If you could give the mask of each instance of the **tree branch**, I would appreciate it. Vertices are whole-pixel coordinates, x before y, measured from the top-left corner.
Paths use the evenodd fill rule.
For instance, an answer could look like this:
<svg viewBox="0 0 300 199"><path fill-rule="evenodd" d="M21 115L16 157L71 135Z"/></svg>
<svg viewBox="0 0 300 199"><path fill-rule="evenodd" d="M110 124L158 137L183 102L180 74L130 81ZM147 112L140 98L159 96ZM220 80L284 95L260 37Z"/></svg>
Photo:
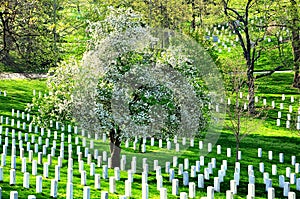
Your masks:
<svg viewBox="0 0 300 199"><path fill-rule="evenodd" d="M268 76L272 75L273 73L280 69L284 67L285 66L280 65L282 66L277 66L275 69L271 70L266 73L261 74L256 76L255 78L257 79Z"/></svg>

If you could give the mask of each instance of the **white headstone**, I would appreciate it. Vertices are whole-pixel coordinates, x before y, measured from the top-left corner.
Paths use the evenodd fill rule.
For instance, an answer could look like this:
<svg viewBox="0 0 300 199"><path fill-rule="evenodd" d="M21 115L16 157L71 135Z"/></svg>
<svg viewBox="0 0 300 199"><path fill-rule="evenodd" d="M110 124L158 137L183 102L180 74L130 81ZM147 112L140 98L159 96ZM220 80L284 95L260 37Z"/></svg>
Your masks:
<svg viewBox="0 0 300 199"><path fill-rule="evenodd" d="M183 174L183 184L184 186L188 186L189 180L189 175L187 171L184 171Z"/></svg>
<svg viewBox="0 0 300 199"><path fill-rule="evenodd" d="M259 164L259 170L262 174L264 171L264 164L265 163L261 162Z"/></svg>
<svg viewBox="0 0 300 199"><path fill-rule="evenodd" d="M227 157L231 157L231 148L227 148Z"/></svg>
<svg viewBox="0 0 300 199"><path fill-rule="evenodd" d="M79 173L81 173L81 185L85 186L86 184L86 171L83 170Z"/></svg>
<svg viewBox="0 0 300 199"><path fill-rule="evenodd" d="M48 170L49 172L49 164L47 163L46 162L43 166L43 176L44 178L48 178L49 174Z"/></svg>
<svg viewBox="0 0 300 199"><path fill-rule="evenodd" d="M36 193L42 193L42 176L36 176Z"/></svg>
<svg viewBox="0 0 300 199"><path fill-rule="evenodd" d="M60 181L60 169L59 165L55 165L55 179L58 181Z"/></svg>
<svg viewBox="0 0 300 199"><path fill-rule="evenodd" d="M66 194L66 199L73 199L73 183L67 183Z"/></svg>
<svg viewBox="0 0 300 199"><path fill-rule="evenodd" d="M189 169L189 160L190 159L186 158L184 160L184 169L187 170Z"/></svg>
<svg viewBox="0 0 300 199"><path fill-rule="evenodd" d="M203 149L203 141L199 141L199 149Z"/></svg>
<svg viewBox="0 0 300 199"><path fill-rule="evenodd" d="M16 173L15 169L11 169L10 172L10 185L15 185L16 183Z"/></svg>
<svg viewBox="0 0 300 199"><path fill-rule="evenodd" d="M100 174L95 174L94 181L94 185L95 189L99 190L101 187L101 178L100 180L101 176Z"/></svg>
<svg viewBox="0 0 300 199"><path fill-rule="evenodd" d="M207 199L214 199L214 187L210 186L208 186L207 189Z"/></svg>
<svg viewBox="0 0 300 199"><path fill-rule="evenodd" d="M89 186L85 186L83 190L83 199L90 199L90 187Z"/></svg>
<svg viewBox="0 0 300 199"><path fill-rule="evenodd" d="M291 173L291 168L290 167L286 167L286 177L289 178Z"/></svg>
<svg viewBox="0 0 300 199"><path fill-rule="evenodd" d="M116 191L116 181L115 177L109 177L109 192L111 193L115 193Z"/></svg>
<svg viewBox="0 0 300 199"><path fill-rule="evenodd" d="M272 165L272 175L277 175L277 165Z"/></svg>
<svg viewBox="0 0 300 199"><path fill-rule="evenodd" d="M131 185L132 187L131 183L132 184L129 180L125 180L125 196L130 197L132 196L132 188Z"/></svg>
<svg viewBox="0 0 300 199"><path fill-rule="evenodd" d="M142 184L142 199L148 199L149 197L149 191L148 184Z"/></svg>
<svg viewBox="0 0 300 199"><path fill-rule="evenodd" d="M101 191L101 199L108 199L108 192L106 191Z"/></svg>
<svg viewBox="0 0 300 199"><path fill-rule="evenodd" d="M230 180L230 190L231 190L233 194L237 194L237 188L236 181L234 180Z"/></svg>
<svg viewBox="0 0 300 199"><path fill-rule="evenodd" d="M291 164L294 166L296 163L296 156L291 156Z"/></svg>
<svg viewBox="0 0 300 199"><path fill-rule="evenodd" d="M284 184L283 188L284 188L283 192L283 196L288 197L288 193L290 192L290 183L288 182L284 182Z"/></svg>
<svg viewBox="0 0 300 199"><path fill-rule="evenodd" d="M282 163L284 162L284 154L283 153L279 153L279 162Z"/></svg>
<svg viewBox="0 0 300 199"><path fill-rule="evenodd" d="M226 199L233 199L233 195L234 196L231 190L227 190L226 193Z"/></svg>
<svg viewBox="0 0 300 199"><path fill-rule="evenodd" d="M214 177L214 191L219 192L220 192L220 184L219 177Z"/></svg>
<svg viewBox="0 0 300 199"><path fill-rule="evenodd" d="M37 175L37 162L38 161L34 160L32 162L32 175Z"/></svg>
<svg viewBox="0 0 300 199"><path fill-rule="evenodd" d="M18 199L18 192L16 191L11 191L10 194L10 199Z"/></svg>
<svg viewBox="0 0 300 199"><path fill-rule="evenodd" d="M200 156L200 165L203 166L205 165L205 161L204 156Z"/></svg>
<svg viewBox="0 0 300 199"><path fill-rule="evenodd" d="M160 190L163 186L163 177L160 175L156 177L157 183L157 190Z"/></svg>
<svg viewBox="0 0 300 199"><path fill-rule="evenodd" d="M300 191L300 178L297 178L296 181L296 190L299 191Z"/></svg>
<svg viewBox="0 0 300 199"><path fill-rule="evenodd" d="M203 174L198 174L198 188L204 188L204 178Z"/></svg>
<svg viewBox="0 0 300 199"><path fill-rule="evenodd" d="M185 192L180 192L180 199L188 199L188 194Z"/></svg>
<svg viewBox="0 0 300 199"><path fill-rule="evenodd" d="M268 195L268 197L266 198L270 199L274 199L275 197L275 189L271 187L269 187L267 191Z"/></svg>
<svg viewBox="0 0 300 199"><path fill-rule="evenodd" d="M30 180L29 182L30 176L28 172L25 172L23 176L23 187L28 189L29 188L29 184Z"/></svg>
<svg viewBox="0 0 300 199"><path fill-rule="evenodd" d="M179 187L179 180L177 179L173 179L172 182L172 195L178 195L179 189L178 191Z"/></svg>
<svg viewBox="0 0 300 199"><path fill-rule="evenodd" d="M107 179L108 177L108 169L107 165L103 165L102 173L102 177L103 179Z"/></svg>
<svg viewBox="0 0 300 199"><path fill-rule="evenodd" d="M248 195L251 196L255 197L255 185L253 184L248 184Z"/></svg>
<svg viewBox="0 0 300 199"><path fill-rule="evenodd" d="M279 175L279 187L282 188L284 187L285 178L284 175Z"/></svg>
<svg viewBox="0 0 300 199"><path fill-rule="evenodd" d="M204 168L204 178L205 180L209 180L209 169L208 168Z"/></svg>
<svg viewBox="0 0 300 199"><path fill-rule="evenodd" d="M265 191L269 191L267 190L272 187L272 179L269 179L269 178L265 180Z"/></svg>
<svg viewBox="0 0 300 199"><path fill-rule="evenodd" d="M69 167L67 170L67 182L72 183L73 181L73 171L72 167Z"/></svg>
<svg viewBox="0 0 300 199"><path fill-rule="evenodd" d="M291 173L290 176L290 184L296 184L296 174L295 173Z"/></svg>
<svg viewBox="0 0 300 199"><path fill-rule="evenodd" d="M58 192L58 182L54 179L51 180L51 185L50 196L54 198L57 198Z"/></svg>
<svg viewBox="0 0 300 199"><path fill-rule="evenodd" d="M272 151L268 151L268 159L271 160L273 159L273 152Z"/></svg>
<svg viewBox="0 0 300 199"><path fill-rule="evenodd" d="M294 192L289 192L288 195L288 199L296 199L296 193Z"/></svg>
<svg viewBox="0 0 300 199"><path fill-rule="evenodd" d="M212 152L212 144L210 143L208 143L208 152Z"/></svg>

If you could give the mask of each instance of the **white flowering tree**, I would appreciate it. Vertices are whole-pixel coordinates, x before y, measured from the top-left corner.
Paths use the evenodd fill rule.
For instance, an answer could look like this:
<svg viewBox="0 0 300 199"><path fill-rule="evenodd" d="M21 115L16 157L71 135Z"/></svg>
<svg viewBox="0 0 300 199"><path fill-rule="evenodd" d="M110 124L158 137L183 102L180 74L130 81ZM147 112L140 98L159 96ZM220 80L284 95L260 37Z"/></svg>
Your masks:
<svg viewBox="0 0 300 199"><path fill-rule="evenodd" d="M126 139L153 136L164 139L169 139L174 136L183 137L195 137L199 132L207 127L207 122L216 123L217 116L208 112L208 104L214 104L220 100L221 90L219 78L214 70L212 62L198 46L198 44L191 42L188 38L176 33L165 30L152 30L142 21L141 16L135 13L130 9L118 9L110 8L110 13L104 21L91 22L87 30L90 35L90 39L88 48L79 67L75 66L77 72L67 74L72 77L72 82L60 82L64 84L72 83L68 86L61 86L68 89L72 94L69 99L72 105L64 110L69 114L91 135L107 133L110 139L110 144L112 167L117 167L120 163L121 142ZM51 78L50 81L58 82ZM67 66L65 70L71 70ZM60 68L58 72L64 69Z"/></svg>
<svg viewBox="0 0 300 199"><path fill-rule="evenodd" d="M41 126L45 127L50 125L50 121L57 121L63 123L67 121L74 124L75 121L70 110L72 109L73 105L72 93L75 88L75 81L74 77L78 74L79 70L79 66L76 60L71 59L69 62L62 62L58 64L58 67L50 69L48 73L47 86L49 92L42 95L38 94L35 94L32 99L32 103L27 103L26 111L33 113L33 122Z"/></svg>

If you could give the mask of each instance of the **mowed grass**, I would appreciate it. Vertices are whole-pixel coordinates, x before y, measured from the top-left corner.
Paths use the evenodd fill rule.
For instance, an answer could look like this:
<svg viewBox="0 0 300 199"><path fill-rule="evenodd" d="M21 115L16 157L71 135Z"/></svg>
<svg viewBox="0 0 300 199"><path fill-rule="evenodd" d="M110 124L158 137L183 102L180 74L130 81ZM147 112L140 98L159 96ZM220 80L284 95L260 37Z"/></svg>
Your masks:
<svg viewBox="0 0 300 199"><path fill-rule="evenodd" d="M240 150L242 151L240 186L238 188L238 193L234 198L245 198L247 194L248 175L247 170L248 165L254 165L256 180L256 198L266 198L265 186L263 183L263 174L258 172L259 164L262 160L265 164L265 171L269 173L273 180L273 186L276 191L276 198L283 198L283 190L278 187L278 176L271 176L271 164L277 164L278 168L278 175L285 175L285 167L291 167L293 172L293 167L291 164L291 156L296 155L299 163L300 153L300 140L297 133L282 127L276 127L276 110L270 110L272 118L266 120L263 125L258 125L260 121L254 121L253 125L258 127L241 142ZM138 160L138 173L134 175L134 181L132 185L132 198L141 199L141 181L142 177L140 173L142 158L146 158L149 165L148 183L149 185L149 198L159 198L159 192L156 188L156 177L153 168L153 160L158 159L161 167L164 181L162 185L168 189L168 198L179 198L179 196L171 196L171 184L168 179L168 175L164 171L165 162L168 161L172 163L172 156L178 156L178 163L182 165L185 158L189 158L190 165L195 165L195 161L199 160L199 156L206 154L207 144L206 142L203 150L199 150L198 141L200 140L195 140L195 147L191 148L187 148L184 152L180 153L175 152L173 142L171 151L166 150L166 143L163 144L163 149L157 147L158 141L155 142L155 147L150 147L150 140L147 140L147 151L145 154L132 150L132 142L127 150L122 144L123 149L122 154L127 154L127 169L130 168L131 157L136 156ZM24 111L26 104L30 102L32 97L32 90L40 91L44 93L46 90L45 80L0 80L0 91L7 90L7 97L0 95L0 115L11 116L11 109ZM27 198L29 194L36 195L37 198L50 198L50 187L51 179L54 179L54 168L58 161L60 145L60 130L58 134L56 153L52 164L49 168L49 178L43 178L43 193L39 194L35 194L35 176L30 175L30 189L23 188L23 173L21 173L21 160L19 157L19 147L17 146L16 154L17 158L17 184L13 186L9 186L9 179L11 147L8 147L8 154L6 158L6 166L3 167L4 173L4 181L0 183L3 198L9 198L9 192L16 189L19 193L19 198ZM214 198L225 198L225 193L229 188L229 181L233 179L235 160L235 141L234 137L230 131L224 127L218 140L217 144L222 145L222 154L216 155L216 144L213 148L213 152L205 155L205 165L213 158L217 158L217 169L214 169L214 176L217 176L217 172L220 168L223 160L228 160L228 171L223 183L221 185L221 193L216 193ZM258 80L257 83L258 87L257 92L261 104L263 98L266 98L269 106L272 100L276 100L277 106L281 100L281 94L285 92L288 100L291 95L295 96L295 100L298 104L299 98L298 91L289 87L291 83L292 74L274 74L274 76ZM83 198L83 187L80 183L80 174L78 170L78 165L76 152L75 137L83 138L79 135L72 135L73 165L73 182L74 198ZM65 198L66 191L68 156L68 147L66 143L64 146L65 156L61 170L61 180L58 184L58 198ZM91 186L91 198L99 198L102 190L109 191L109 183L108 179L101 179L101 190L98 190L94 189L94 177L89 176L89 166L85 164L85 169L87 172L87 186ZM117 192L114 194L109 194L109 198L118 198L125 193L124 181L127 179L127 172L121 171L121 180L117 182ZM213 186L213 177L211 176L210 180L205 182L205 189L201 189L197 188L197 198L206 195L206 186ZM100 153L104 150L109 151L108 143L104 143L100 140L95 142L95 147ZM175 178L178 178L180 187L179 192L188 192L188 187L183 186L182 176L177 176L178 168L175 168ZM5 127L9 128L9 134L11 137L11 126L2 124L3 128L2 139L2 145L4 145L4 139ZM227 159L226 155L226 148L232 148L232 157ZM263 156L261 159L257 157L257 148L263 148ZM284 163L279 163L278 153L284 153ZM267 154L269 150L273 151L273 160L268 160ZM38 175L42 175L43 166L38 164ZM27 160L27 171L31 174L31 163ZM34 134L37 141L39 135L33 132L29 134L29 142L32 136ZM291 185L291 191L295 191L298 197L300 193L296 190L295 185ZM47 131L43 137L43 144L39 147L39 151L42 151L42 145L44 145ZM16 132L21 131L24 139L25 130L15 128ZM102 168L96 167L96 173L102 174ZM53 140L53 133L49 139L49 141L51 147ZM113 175L114 171L110 168L109 176ZM24 121L15 115L15 120ZM47 162L47 157L43 156L43 162ZM190 181L198 182L197 180L190 177ZM68 132L64 132L66 141ZM201 173L203 173L205 167L201 167ZM34 159L37 159L37 154L34 153ZM29 156L25 149L25 157ZM26 150L26 144L24 141L23 146ZM46 153L50 153L50 147L49 147ZM51 128L52 133L57 129ZM0 154L4 150L0 147ZM11 146L11 141L9 138L9 146ZM34 149L33 143L30 150ZM86 162L88 158L82 158ZM283 103L289 104L287 100ZM80 151L84 151L83 146ZM296 178L300 178L299 173Z"/></svg>
<svg viewBox="0 0 300 199"><path fill-rule="evenodd" d="M0 105L1 115L7 116L11 116L11 111L12 109L19 110L24 110L27 104L31 102L33 95L33 90L37 90L36 91L37 96L39 92L46 93L46 81L45 79L35 80L30 80L19 79L15 80L0 80L0 89L1 93L0 97ZM5 90L7 94L6 98L3 95Z"/></svg>

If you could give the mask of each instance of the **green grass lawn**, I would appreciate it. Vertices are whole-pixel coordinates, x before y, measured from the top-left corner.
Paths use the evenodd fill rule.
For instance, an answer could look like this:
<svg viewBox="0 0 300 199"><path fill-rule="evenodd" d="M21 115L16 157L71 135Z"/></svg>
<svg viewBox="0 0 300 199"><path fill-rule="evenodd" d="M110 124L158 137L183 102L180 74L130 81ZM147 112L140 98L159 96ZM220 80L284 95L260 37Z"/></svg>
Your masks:
<svg viewBox="0 0 300 199"><path fill-rule="evenodd" d="M260 161L265 162L265 170L269 173L273 180L273 186L276 191L276 198L283 198L283 190L278 187L278 176L271 176L271 164L277 164L278 168L278 175L285 174L285 168L288 167L294 168L291 164L291 156L296 155L299 163L300 155L300 140L298 134L294 131L288 130L283 127L275 127L278 108L269 112L270 117L265 121L263 125L258 125L260 121L255 121L252 125L257 126L253 133L246 137L241 143L240 149L242 152L240 185L238 188L238 193L234 198L245 198L247 194L248 175L247 170L247 165L253 165L255 170L256 182L255 186L256 190L256 198L266 198L266 192L264 191L263 176L258 170ZM184 158L189 158L190 165L194 165L196 161L204 152L198 149L198 140L195 140L195 148L189 148L182 153L178 153L174 152L174 143L170 152L166 148L166 143L164 143L163 149L158 148L158 142L156 141L155 147L150 147L150 141L147 142L147 151L145 154L134 151L131 143L130 148L123 148L122 154L127 154L127 169L129 169L131 157L136 156L138 160L138 166L142 163L142 158L148 158L149 169L150 171L148 180L149 188L149 198L159 198L159 192L156 188L156 181L155 172L153 172L153 159L159 159L159 165L162 166L162 172L164 180L163 184L168 190L168 198L180 198L171 195L171 184L168 180L168 174L165 174L164 169L165 161L172 162L172 156L178 156L179 163L183 163ZM7 97L0 95L0 115L6 117L11 116L11 109L24 111L26 104L30 102L33 94L32 90L40 91L44 93L46 90L45 80L0 80L0 91L7 90ZM3 167L4 173L4 181L0 183L3 198L9 198L9 192L16 189L19 193L19 198L27 198L27 196L32 194L39 198L50 198L50 185L51 181L54 177L54 169L57 162L57 157L53 157L53 162L49 169L49 178L43 178L43 194L35 194L35 176L30 175L30 189L23 188L23 174L20 170L21 166L21 160L19 157L19 151L17 146L17 184L13 186L9 186L10 154L12 149L8 146L8 155L6 158L6 166ZM292 89L289 85L291 84L292 74L274 74L273 76L258 80L257 83L258 87L257 92L261 104L263 98L267 98L268 103L275 99L277 106L281 101L281 94L286 93L287 99L286 104L289 104L288 100L291 95L295 96L295 106L299 103L298 90ZM217 160L217 169L214 169L214 176L217 176L217 172L221 165L223 160L228 159L228 171L223 183L221 185L221 193L215 193L215 198L225 198L225 193L229 188L229 181L233 179L233 174L235 162L235 141L234 137L230 131L224 127L218 140L217 144L222 145L222 154L216 155L216 146L213 147L213 152L206 155L205 160L206 165L214 156ZM78 165L76 152L75 137L80 135L73 135L72 143L73 145L73 158L74 162L73 173L73 182L74 198L82 198L83 194L83 187L80 183L80 174L78 170ZM65 143L65 158L61 172L61 180L58 184L58 198L65 198L67 177L68 153L67 143ZM108 191L109 183L108 179L101 179L101 189L100 191L94 188L94 178L89 175L89 166L85 164L85 169L87 172L87 186L91 186L91 198L99 198L102 190ZM132 187L133 198L137 199L141 198L141 173L134 174L134 180ZM114 194L109 194L109 198L118 198L125 193L124 188L124 182L127 177L127 172L121 171L121 180L117 182L117 192ZM99 140L95 142L95 147L100 152L104 150L109 151L109 145ZM175 168L176 178L179 179L180 188L179 192L188 192L188 187L182 187L182 176L177 175L178 168ZM206 189L201 189L197 188L197 198L206 195ZM6 127L10 128L9 135L12 133L9 125L2 124L4 132L2 134L2 145L4 142L4 135ZM226 158L226 148L232 148L232 158ZM257 148L263 148L263 155L262 159L257 157ZM60 132L57 142L56 156L59 156L60 142ZM284 153L284 163L279 163L278 153ZM212 176L209 181L205 181L205 187L214 185ZM268 160L267 155L269 150L273 151L273 160ZM291 191L295 191L299 198L300 192L296 190L295 185L291 185ZM27 159L27 171L31 173L31 164ZM42 175L42 165L38 165L38 174ZM33 134L38 140L38 134L33 133L29 133L29 140ZM15 128L16 132L21 131L24 137L25 130ZM96 168L96 173L102 174L102 168ZM113 170L109 169L109 176L113 175ZM43 156L43 162L47 162L47 157ZM45 139L47 134L46 132L42 143L45 144ZM197 184L197 179L190 178L190 181L195 181ZM52 144L53 134L50 139L50 145ZM15 120L22 120L15 115ZM34 154L34 159L37 159L37 154ZM25 158L29 154L25 151ZM202 174L205 167L201 167ZM67 140L67 132L64 139ZM22 144L26 149L26 143ZM40 152L43 146L39 146ZM85 162L88 158L82 158ZM50 153L50 146L47 152ZM203 146L207 148L207 143ZM296 178L300 178L299 173ZM33 143L30 148L33 149ZM3 149L0 148L1 154Z"/></svg>

